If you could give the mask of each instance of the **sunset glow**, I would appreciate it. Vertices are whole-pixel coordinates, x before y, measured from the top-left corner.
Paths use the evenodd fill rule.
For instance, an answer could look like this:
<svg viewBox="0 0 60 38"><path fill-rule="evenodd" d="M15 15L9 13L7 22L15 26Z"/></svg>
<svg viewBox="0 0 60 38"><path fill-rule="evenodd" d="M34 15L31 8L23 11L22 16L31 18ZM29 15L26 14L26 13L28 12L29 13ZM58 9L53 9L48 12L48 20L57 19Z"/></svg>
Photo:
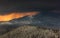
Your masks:
<svg viewBox="0 0 60 38"><path fill-rule="evenodd" d="M0 21L9 21L13 19L16 19L21 18L25 16L32 16L38 14L38 12L23 12L25 13L21 12L22 13L18 12L13 12L13 13L2 15L0 15Z"/></svg>

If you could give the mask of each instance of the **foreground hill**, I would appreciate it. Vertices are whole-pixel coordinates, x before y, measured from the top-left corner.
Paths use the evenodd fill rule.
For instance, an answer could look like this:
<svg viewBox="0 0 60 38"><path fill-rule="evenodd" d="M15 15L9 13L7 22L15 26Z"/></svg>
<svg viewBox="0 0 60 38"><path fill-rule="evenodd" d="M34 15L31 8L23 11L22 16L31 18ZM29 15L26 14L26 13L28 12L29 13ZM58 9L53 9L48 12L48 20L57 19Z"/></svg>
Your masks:
<svg viewBox="0 0 60 38"><path fill-rule="evenodd" d="M60 38L60 31L58 30L54 30L50 29L42 28L35 26L22 26L9 32L5 34L0 36L0 38Z"/></svg>

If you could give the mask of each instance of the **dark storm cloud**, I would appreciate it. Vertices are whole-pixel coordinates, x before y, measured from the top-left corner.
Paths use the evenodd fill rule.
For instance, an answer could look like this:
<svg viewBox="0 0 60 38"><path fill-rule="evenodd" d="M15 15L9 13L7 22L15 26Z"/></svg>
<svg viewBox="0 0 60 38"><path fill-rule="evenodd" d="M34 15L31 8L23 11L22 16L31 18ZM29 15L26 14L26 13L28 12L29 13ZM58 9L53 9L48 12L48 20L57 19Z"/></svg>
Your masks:
<svg viewBox="0 0 60 38"><path fill-rule="evenodd" d="M3 14L11 12L24 11L34 11L47 10L48 11L49 10L56 9L60 8L60 4L59 1L31 1L33 0L29 1L15 1L11 0L13 1L9 0L2 1L4 0L0 1L0 14L1 14L5 13Z"/></svg>

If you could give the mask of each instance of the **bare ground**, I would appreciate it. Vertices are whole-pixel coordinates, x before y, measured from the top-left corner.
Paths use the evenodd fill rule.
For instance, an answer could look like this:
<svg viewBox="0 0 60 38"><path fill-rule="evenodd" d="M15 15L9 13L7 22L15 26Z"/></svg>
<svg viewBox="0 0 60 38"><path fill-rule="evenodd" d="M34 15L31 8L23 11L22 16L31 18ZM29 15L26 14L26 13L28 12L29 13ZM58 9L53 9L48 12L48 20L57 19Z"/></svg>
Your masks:
<svg viewBox="0 0 60 38"><path fill-rule="evenodd" d="M0 36L0 38L60 38L60 30L55 30L43 28L40 28L36 26L20 26L22 27L18 27L18 28L11 31L5 34Z"/></svg>

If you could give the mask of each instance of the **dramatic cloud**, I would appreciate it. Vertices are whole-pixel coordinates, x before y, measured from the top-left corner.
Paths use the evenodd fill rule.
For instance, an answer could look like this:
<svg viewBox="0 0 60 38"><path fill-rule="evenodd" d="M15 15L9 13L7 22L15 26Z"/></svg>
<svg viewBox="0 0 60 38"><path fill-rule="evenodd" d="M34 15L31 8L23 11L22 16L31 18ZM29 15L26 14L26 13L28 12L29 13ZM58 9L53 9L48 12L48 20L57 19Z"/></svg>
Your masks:
<svg viewBox="0 0 60 38"><path fill-rule="evenodd" d="M9 21L13 19L21 18L25 16L33 16L39 13L40 12L20 12L22 13L18 12L14 12L10 14L0 15L0 21Z"/></svg>

